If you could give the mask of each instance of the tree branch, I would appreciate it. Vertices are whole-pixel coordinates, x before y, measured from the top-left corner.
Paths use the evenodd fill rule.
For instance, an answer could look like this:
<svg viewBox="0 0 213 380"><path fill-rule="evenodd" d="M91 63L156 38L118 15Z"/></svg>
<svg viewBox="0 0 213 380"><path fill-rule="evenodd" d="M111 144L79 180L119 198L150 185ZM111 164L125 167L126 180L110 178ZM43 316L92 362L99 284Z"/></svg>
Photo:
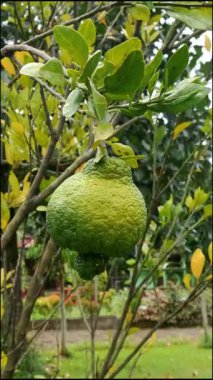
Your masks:
<svg viewBox="0 0 213 380"><path fill-rule="evenodd" d="M90 11L85 14L79 16L68 21L61 25L67 26L72 25L85 19L89 17L91 17L95 15L99 12L109 9L112 7L119 5L120 5L120 2L119 1L115 1L103 6L100 5L100 4L94 9ZM26 41L24 42L27 44L33 43L45 37L53 34L53 29L51 29Z"/></svg>
<svg viewBox="0 0 213 380"><path fill-rule="evenodd" d="M38 49L37 49L25 44L15 44L13 45L8 45L4 46L1 50L1 57L8 56L12 55L10 54L16 51L26 51L30 53L47 61L53 58L46 53Z"/></svg>

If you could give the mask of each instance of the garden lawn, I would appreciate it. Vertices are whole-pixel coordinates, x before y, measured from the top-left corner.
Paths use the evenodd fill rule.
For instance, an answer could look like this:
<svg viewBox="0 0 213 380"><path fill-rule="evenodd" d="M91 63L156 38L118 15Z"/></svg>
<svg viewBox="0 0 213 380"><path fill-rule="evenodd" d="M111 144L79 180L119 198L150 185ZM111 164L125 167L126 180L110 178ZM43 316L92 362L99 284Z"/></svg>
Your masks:
<svg viewBox="0 0 213 380"><path fill-rule="evenodd" d="M212 363L211 359L212 353L211 349L198 347L198 344L193 342L176 342L166 343L156 342L153 346L147 349L137 362L135 369L132 373L131 378L138 378L142 379L147 378L174 378L178 379L183 378L212 378ZM89 371L90 354L88 345L86 352L84 344L73 344L68 346L71 356L70 358L59 357L58 365L60 370L58 376L74 379L81 378L85 378ZM45 367L50 370L54 371L54 367L57 366L57 357L53 351L42 349L41 353L43 357L47 359ZM130 371L134 360L129 364L119 374L116 378L130 378ZM134 346L129 344L122 351L118 359L118 363L128 355ZM106 346L97 345L99 360L103 359L106 353ZM115 364L114 370L118 364Z"/></svg>

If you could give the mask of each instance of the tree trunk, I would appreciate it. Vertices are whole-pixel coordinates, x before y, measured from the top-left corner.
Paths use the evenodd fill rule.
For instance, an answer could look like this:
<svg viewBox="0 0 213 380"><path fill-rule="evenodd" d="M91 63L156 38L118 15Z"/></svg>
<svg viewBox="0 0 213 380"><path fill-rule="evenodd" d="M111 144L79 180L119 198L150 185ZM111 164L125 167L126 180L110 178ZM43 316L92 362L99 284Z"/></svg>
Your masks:
<svg viewBox="0 0 213 380"><path fill-rule="evenodd" d="M38 296L40 291L44 284L44 277L50 266L53 256L56 252L56 246L53 240L49 239L40 261L39 262L29 287L25 303L20 317L17 326L15 337L15 346L13 350L8 353L8 360L3 372L2 377L4 379L12 379L18 362L24 350L25 346L25 340L31 316L35 302Z"/></svg>
<svg viewBox="0 0 213 380"><path fill-rule="evenodd" d="M5 249L3 257L3 263L5 274L5 278L7 273L13 270L15 271L13 276L9 282L10 284L13 277L15 281L12 291L10 286L8 289L5 282L4 287L4 314L2 324L2 330L3 344L6 348L6 351L10 351L14 347L15 341L15 332L18 320L21 314L22 308L21 285L21 258L18 257L17 238L17 234L15 233L6 249Z"/></svg>

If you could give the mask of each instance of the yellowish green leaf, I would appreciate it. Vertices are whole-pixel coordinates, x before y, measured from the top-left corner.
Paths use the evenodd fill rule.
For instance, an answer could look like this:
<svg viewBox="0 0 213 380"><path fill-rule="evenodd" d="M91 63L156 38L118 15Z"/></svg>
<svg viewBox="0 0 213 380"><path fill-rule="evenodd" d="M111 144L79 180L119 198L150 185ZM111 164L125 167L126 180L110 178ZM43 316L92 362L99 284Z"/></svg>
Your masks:
<svg viewBox="0 0 213 380"><path fill-rule="evenodd" d="M192 273L197 280L199 279L203 271L203 270L205 263L205 257L201 249L197 248L194 252L191 258L191 269Z"/></svg>
<svg viewBox="0 0 213 380"><path fill-rule="evenodd" d="M204 208L204 216L207 218L212 216L212 204L207 204Z"/></svg>
<svg viewBox="0 0 213 380"><path fill-rule="evenodd" d="M150 16L150 11L148 7L146 5L142 4L138 4L133 7L130 8L129 12L132 16L133 17L137 20L148 21Z"/></svg>
<svg viewBox="0 0 213 380"><path fill-rule="evenodd" d="M190 290L191 288L191 275L188 273L184 275L183 280L185 287Z"/></svg>
<svg viewBox="0 0 213 380"><path fill-rule="evenodd" d="M10 219L10 211L7 203L3 194L2 192L1 194L1 229L4 231Z"/></svg>
<svg viewBox="0 0 213 380"><path fill-rule="evenodd" d="M8 359L7 355L2 351L1 352L1 369L4 369L5 365L6 366Z"/></svg>
<svg viewBox="0 0 213 380"><path fill-rule="evenodd" d="M15 121L14 120L11 124L11 128L17 133L19 134L23 134L24 132L24 125L23 127L22 123Z"/></svg>
<svg viewBox="0 0 213 380"><path fill-rule="evenodd" d="M185 122L181 123L175 127L173 135L173 140L174 140L178 137L181 132L187 128L192 125L192 121L188 121L190 122Z"/></svg>
<svg viewBox="0 0 213 380"><path fill-rule="evenodd" d="M9 184L11 188L11 193L14 193L15 195L15 196L19 193L20 189L19 181L18 180L14 172L10 171L9 177L8 181L9 179Z"/></svg>
<svg viewBox="0 0 213 380"><path fill-rule="evenodd" d="M206 279L208 281L212 281L213 277L213 275L211 274L207 276Z"/></svg>
<svg viewBox="0 0 213 380"><path fill-rule="evenodd" d="M189 195L186 197L185 204L188 208L190 212L194 209L195 205L195 203L194 199Z"/></svg>

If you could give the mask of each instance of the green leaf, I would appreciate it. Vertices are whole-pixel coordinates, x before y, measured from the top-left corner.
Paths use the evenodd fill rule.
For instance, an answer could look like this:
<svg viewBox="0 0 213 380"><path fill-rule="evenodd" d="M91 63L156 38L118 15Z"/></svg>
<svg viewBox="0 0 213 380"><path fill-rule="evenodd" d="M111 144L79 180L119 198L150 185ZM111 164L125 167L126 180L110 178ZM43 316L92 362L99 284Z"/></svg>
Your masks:
<svg viewBox="0 0 213 380"><path fill-rule="evenodd" d="M119 67L126 58L132 51L141 50L141 40L135 37L132 38L108 50L105 55L105 59L116 67Z"/></svg>
<svg viewBox="0 0 213 380"><path fill-rule="evenodd" d="M103 121L107 118L106 117L107 102L106 98L97 91L93 83L90 80L91 91L92 89L92 94L96 115L99 121Z"/></svg>
<svg viewBox="0 0 213 380"><path fill-rule="evenodd" d="M209 89L201 85L189 82L187 79L178 84L172 92L166 93L164 98L158 100L156 103L148 104L147 105L148 108L155 111L160 112L176 113L185 111L197 105L208 95Z"/></svg>
<svg viewBox="0 0 213 380"><path fill-rule="evenodd" d="M92 78L92 80L95 84L97 88L100 88L104 86L104 80L108 75L112 74L115 70L115 66L111 63L107 61L104 61L101 65L97 67L94 73L91 78Z"/></svg>
<svg viewBox="0 0 213 380"><path fill-rule="evenodd" d="M144 62L142 52L137 50L130 53L115 73L105 78L105 88L108 96L112 99L127 99L132 98L139 87L141 83L144 73Z"/></svg>
<svg viewBox="0 0 213 380"><path fill-rule="evenodd" d="M142 4L138 4L129 9L129 14L131 14L133 18L135 18L137 20L148 21L150 16L150 11L148 7Z"/></svg>
<svg viewBox="0 0 213 380"><path fill-rule="evenodd" d="M160 145L163 139L166 134L166 128L163 126L161 126L157 128L156 133L156 144L159 145Z"/></svg>
<svg viewBox="0 0 213 380"><path fill-rule="evenodd" d="M66 100L65 104L63 108L63 116L67 118L70 118L79 108L84 96L82 90L78 88L75 88L69 95Z"/></svg>
<svg viewBox="0 0 213 380"><path fill-rule="evenodd" d="M169 200L164 203L165 204L158 207L158 208L160 223L164 225L170 222L172 217L173 205L173 196L171 195Z"/></svg>
<svg viewBox="0 0 213 380"><path fill-rule="evenodd" d="M81 77L79 79L80 82L84 82L86 79L91 77L95 70L100 60L102 54L101 50L98 50L91 56L86 64L86 65L83 70Z"/></svg>
<svg viewBox="0 0 213 380"><path fill-rule="evenodd" d="M134 105L127 108L122 108L120 109L118 108L119 111L126 115L131 117L143 115L146 111L147 109L147 105L145 104L137 104L139 105Z"/></svg>
<svg viewBox="0 0 213 380"><path fill-rule="evenodd" d="M21 68L20 73L21 74L35 78L39 77L40 75L40 69L45 65L42 63L38 63L32 62L34 63L29 63L25 65Z"/></svg>
<svg viewBox="0 0 213 380"><path fill-rule="evenodd" d="M144 90L149 82L150 79L156 71L160 65L162 61L163 57L162 52L160 49L154 58L149 64L145 65L144 76L143 80L141 84L141 87L142 91Z"/></svg>
<svg viewBox="0 0 213 380"><path fill-rule="evenodd" d="M190 9L181 7L173 7L171 8L167 8L167 12L170 16L175 18L188 25L189 27L202 30L212 30L212 8L194 8Z"/></svg>
<svg viewBox="0 0 213 380"><path fill-rule="evenodd" d="M85 66L86 63L88 59L89 53L87 42L81 34L75 30L73 28L61 25L58 25L53 28L54 37L57 42L61 48L68 51L74 61L82 67Z"/></svg>
<svg viewBox="0 0 213 380"><path fill-rule="evenodd" d="M129 164L132 168L137 168L138 166L137 158L136 157L133 150L130 146L119 143L109 143L115 155L120 156L125 159L126 159Z"/></svg>
<svg viewBox="0 0 213 380"><path fill-rule="evenodd" d="M159 71L158 71L154 74L153 75L150 80L148 86L149 95L151 96L153 92L159 77Z"/></svg>
<svg viewBox="0 0 213 380"><path fill-rule="evenodd" d="M64 69L59 60L55 58L52 59L50 59L46 64L40 63L29 63L22 67L22 68L19 73L35 78L39 78L44 79L51 83L53 85L63 86L65 81L65 76Z"/></svg>
<svg viewBox="0 0 213 380"><path fill-rule="evenodd" d="M95 43L96 37L96 30L94 22L93 23L92 19L86 19L82 21L79 27L78 32L83 36L86 41L89 47Z"/></svg>
<svg viewBox="0 0 213 380"><path fill-rule="evenodd" d="M51 83L52 85L63 86L65 82L64 71L63 67L58 59L54 58L50 60L40 68L39 72L39 76L44 79Z"/></svg>
<svg viewBox="0 0 213 380"><path fill-rule="evenodd" d="M182 74L186 67L188 63L189 57L188 50L188 46L185 44L170 57L166 64L164 74L164 78L163 80L165 89L175 82L178 77Z"/></svg>
<svg viewBox="0 0 213 380"><path fill-rule="evenodd" d="M111 136L114 130L113 129L112 125L110 123L104 122L106 123L100 123L95 129L94 143L95 142L105 140Z"/></svg>

